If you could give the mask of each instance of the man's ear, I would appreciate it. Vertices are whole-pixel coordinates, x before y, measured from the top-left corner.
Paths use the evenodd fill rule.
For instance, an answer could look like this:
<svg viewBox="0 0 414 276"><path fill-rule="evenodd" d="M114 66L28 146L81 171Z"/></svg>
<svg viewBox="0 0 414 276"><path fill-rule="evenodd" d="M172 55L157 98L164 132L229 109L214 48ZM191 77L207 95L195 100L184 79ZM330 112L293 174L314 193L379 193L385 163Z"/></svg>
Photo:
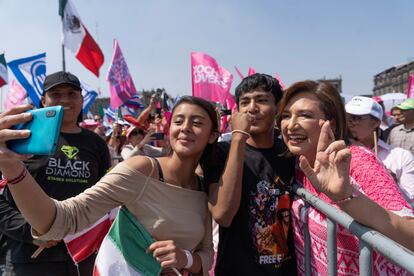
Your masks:
<svg viewBox="0 0 414 276"><path fill-rule="evenodd" d="M46 102L45 96L41 96L41 101L42 107L44 107Z"/></svg>

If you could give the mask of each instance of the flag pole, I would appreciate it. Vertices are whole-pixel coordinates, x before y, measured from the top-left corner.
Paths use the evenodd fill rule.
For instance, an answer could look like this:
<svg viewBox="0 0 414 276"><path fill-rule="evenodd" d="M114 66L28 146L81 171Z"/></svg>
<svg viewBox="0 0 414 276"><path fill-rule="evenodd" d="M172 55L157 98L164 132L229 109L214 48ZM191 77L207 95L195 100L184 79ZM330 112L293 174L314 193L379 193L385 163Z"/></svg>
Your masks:
<svg viewBox="0 0 414 276"><path fill-rule="evenodd" d="M63 38L62 36L62 46L61 44L62 52L62 70L65 71L66 71L65 56L65 52ZM64 25L63 20L63 13L61 17L62 25L62 32L63 30Z"/></svg>
<svg viewBox="0 0 414 276"><path fill-rule="evenodd" d="M65 60L65 52L63 42L62 45L62 70L65 71L66 71Z"/></svg>
<svg viewBox="0 0 414 276"><path fill-rule="evenodd" d="M3 85L0 89L1 89L0 92L1 94L0 99L1 103L0 101L1 106L0 109L0 113L4 112L3 111L3 105L4 107L3 102ZM7 78L6 82L7 80L7 85L9 81ZM3 51L3 56L5 53L5 51ZM7 69L7 62L6 64L6 71Z"/></svg>
<svg viewBox="0 0 414 276"><path fill-rule="evenodd" d="M101 95L101 76L103 75L99 74L98 79L98 89L99 93L98 97L102 96ZM96 40L99 41L99 28L97 20L95 23L96 33Z"/></svg>

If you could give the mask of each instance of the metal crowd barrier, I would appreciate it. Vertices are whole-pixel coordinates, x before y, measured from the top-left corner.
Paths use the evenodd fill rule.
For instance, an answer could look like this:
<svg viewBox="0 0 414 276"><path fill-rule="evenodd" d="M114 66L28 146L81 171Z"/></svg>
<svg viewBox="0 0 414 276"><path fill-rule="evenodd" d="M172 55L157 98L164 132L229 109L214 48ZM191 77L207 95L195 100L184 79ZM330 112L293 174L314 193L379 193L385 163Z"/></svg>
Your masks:
<svg viewBox="0 0 414 276"><path fill-rule="evenodd" d="M305 204L301 217L305 219L304 233L305 249L305 271L306 275L311 275L311 248L309 231L307 223L309 204L327 216L328 270L328 274L331 276L337 275L336 227L337 223L346 228L359 239L359 267L360 275L373 275L372 250L374 249L382 255L409 272L414 274L414 252L411 251L378 232L356 222L351 216L329 204L320 198L312 194L305 189L297 185L293 185L293 190L298 195L306 202L307 206Z"/></svg>

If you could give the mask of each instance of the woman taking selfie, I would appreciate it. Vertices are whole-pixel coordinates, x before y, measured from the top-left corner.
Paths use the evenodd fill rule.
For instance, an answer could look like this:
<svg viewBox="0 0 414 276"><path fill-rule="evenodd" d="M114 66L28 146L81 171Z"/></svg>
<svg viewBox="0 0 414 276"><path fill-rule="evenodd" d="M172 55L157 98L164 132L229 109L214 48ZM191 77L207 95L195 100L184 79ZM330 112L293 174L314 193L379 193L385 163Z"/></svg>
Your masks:
<svg viewBox="0 0 414 276"><path fill-rule="evenodd" d="M18 206L41 239L48 240L62 239L68 234L78 232L96 221L113 208L121 205L137 218L156 241L149 246L148 250L160 264L165 273L170 272L169 267L189 273L207 275L211 265L213 256L211 232L211 219L207 206L207 196L201 178L194 172L200 160L209 158L218 136L218 126L217 117L213 106L203 99L192 97L182 97L177 103L172 111L169 133L172 151L170 155L155 159L142 156L132 157L116 166L94 186L74 198L63 201L57 201L48 197L24 168L20 160L25 157L8 150L3 143L8 139L28 136L20 132L4 129L24 120L22 110L14 109L4 114L0 120L1 151L0 156L0 169L5 177L15 184L9 186Z"/></svg>

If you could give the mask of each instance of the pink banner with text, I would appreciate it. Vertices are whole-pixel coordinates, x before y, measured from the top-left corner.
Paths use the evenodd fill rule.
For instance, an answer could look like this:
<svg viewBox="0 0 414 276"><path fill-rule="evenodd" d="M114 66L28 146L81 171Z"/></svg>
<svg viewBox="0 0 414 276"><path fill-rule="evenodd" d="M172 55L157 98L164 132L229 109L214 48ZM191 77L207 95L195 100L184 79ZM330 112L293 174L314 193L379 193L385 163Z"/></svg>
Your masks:
<svg viewBox="0 0 414 276"><path fill-rule="evenodd" d="M206 54L198 52L191 52L192 90L192 95L214 102L218 102L225 106L228 101L228 98L231 97L230 90L233 79L233 75L229 71L224 68L220 67L214 58Z"/></svg>

